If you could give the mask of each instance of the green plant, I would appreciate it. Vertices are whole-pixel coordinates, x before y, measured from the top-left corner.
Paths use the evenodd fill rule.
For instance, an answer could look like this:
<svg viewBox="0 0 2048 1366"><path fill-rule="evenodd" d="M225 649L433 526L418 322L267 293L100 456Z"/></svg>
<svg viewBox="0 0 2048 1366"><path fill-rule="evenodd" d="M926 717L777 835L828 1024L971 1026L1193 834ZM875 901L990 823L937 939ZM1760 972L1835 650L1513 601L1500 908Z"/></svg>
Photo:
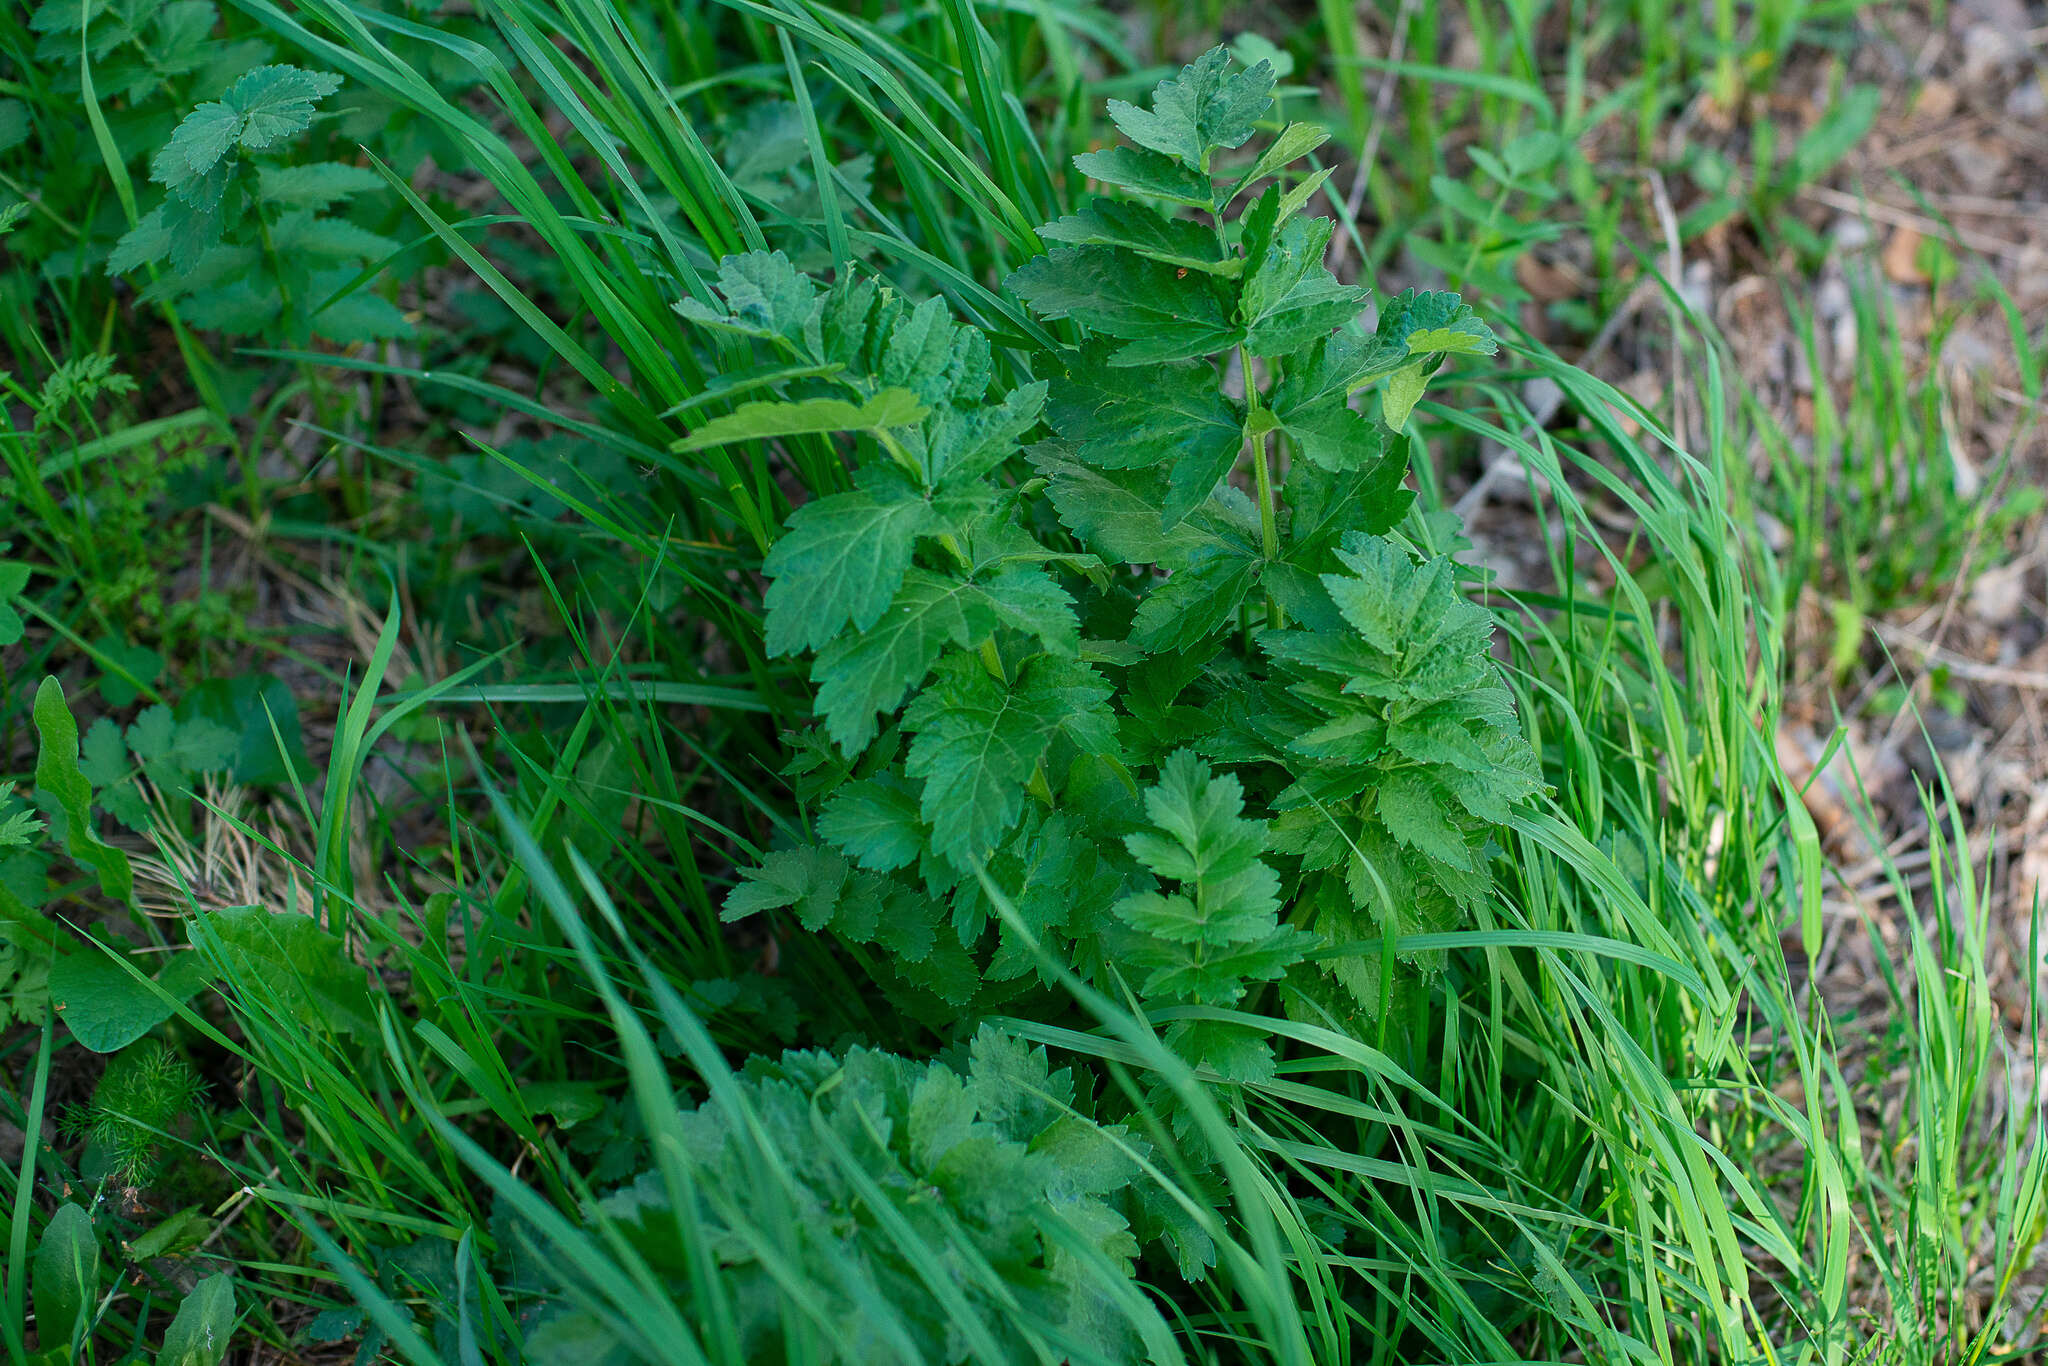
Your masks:
<svg viewBox="0 0 2048 1366"><path fill-rule="evenodd" d="M92 1098L66 1114L61 1121L66 1136L85 1139L90 1143L89 1164L114 1185L138 1186L148 1184L161 1166L161 1143L188 1119L204 1088L190 1064L168 1043L147 1040L124 1048L111 1059L95 1088Z"/></svg>
<svg viewBox="0 0 2048 1366"><path fill-rule="evenodd" d="M689 302L687 316L764 341L784 354L783 399L753 400L693 432L685 446L858 430L856 486L806 503L767 556L766 644L776 655L810 649L823 726L837 749L806 776L826 843L776 854L728 898L729 918L790 906L803 928L884 947L884 981L922 983L953 1004L1031 971L1035 945L1110 986L1117 961L1147 966L1140 993L1159 1004L1232 1005L1256 983L1288 974L1293 997L1325 995L1303 956L1322 930L1351 1009L1379 1013L1403 935L1450 927L1484 891L1487 832L1540 786L1506 692L1486 659L1489 618L1458 595L1453 567L1385 538L1405 508L1403 444L1349 405L1352 393L1379 381L1381 418L1396 432L1448 355L1492 353L1493 337L1454 297L1413 293L1385 303L1375 332L1352 329L1370 291L1338 283L1320 263L1331 222L1297 216L1320 175L1285 189L1279 177L1324 135L1295 124L1229 174L1214 158L1249 141L1274 81L1264 64L1231 73L1219 48L1158 87L1150 110L1112 102L1112 115L1133 144L1078 158L1081 170L1153 203L1099 200L1042 231L1065 246L1024 266L1010 283L1026 301L1102 337L1048 361L1057 378L992 394L985 339L945 321L935 300L910 311L867 281L820 292L778 256L737 257L721 268L724 315ZM1175 1029L1194 1059L1241 1079L1272 1075L1267 1044L1214 1023ZM1022 915L987 944L992 886L1015 894ZM1045 409L1053 432L1020 475L1014 455ZM1229 481L1248 452L1254 496ZM1242 401L1225 386L1228 361L1246 385Z"/></svg>
<svg viewBox="0 0 2048 1366"><path fill-rule="evenodd" d="M1105 1268L1128 1274L1142 1238L1170 1237L1195 1261L1207 1237L1141 1173L1156 1157L1150 1142L1119 1125L1098 1125L1073 1069L1052 1069L1044 1051L985 1028L972 1039L964 1071L856 1047L841 1056L812 1050L752 1060L733 1086L677 1120L698 1210L678 1211L664 1174L653 1170L594 1204L593 1225L630 1246L668 1284L676 1310L694 1317L714 1312L689 1262L683 1222L720 1251L717 1296L731 1306L738 1345L748 1357L798 1352L817 1362L966 1361L988 1342L1034 1337L1077 1360L1125 1359L1139 1344ZM645 1346L643 1325L627 1325L566 1300L542 1314L524 1349L535 1355ZM776 1291L794 1273L810 1280L819 1296L793 1317ZM758 1180L764 1139L782 1180ZM780 1224L779 1248L758 1247L759 1230Z"/></svg>
<svg viewBox="0 0 2048 1366"><path fill-rule="evenodd" d="M151 180L165 187L165 198L116 244L105 265L110 274L125 274L162 261L169 269L142 292L143 302L170 301L192 327L246 334L278 330L284 339L302 346L312 333L343 344L404 335L410 327L389 300L359 287L399 246L329 210L357 193L382 187L382 178L373 170L341 162L266 164L256 158L278 154L313 122L316 103L341 87L339 76L272 64L247 72L214 101L202 103L183 119L151 163Z"/></svg>

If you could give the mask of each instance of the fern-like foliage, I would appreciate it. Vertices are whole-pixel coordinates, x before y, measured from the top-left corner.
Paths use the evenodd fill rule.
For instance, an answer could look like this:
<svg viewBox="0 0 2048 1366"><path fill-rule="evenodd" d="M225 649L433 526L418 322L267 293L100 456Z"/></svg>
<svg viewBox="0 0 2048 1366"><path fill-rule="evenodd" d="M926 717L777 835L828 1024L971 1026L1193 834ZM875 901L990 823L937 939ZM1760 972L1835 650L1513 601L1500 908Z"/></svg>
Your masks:
<svg viewBox="0 0 2048 1366"><path fill-rule="evenodd" d="M1453 295L1413 292L1381 301L1373 327L1360 324L1373 292L1335 277L1323 262L1333 224L1307 211L1326 173L1299 169L1325 134L1290 124L1257 146L1274 80L1267 66L1234 69L1219 49L1158 86L1148 107L1111 105L1127 144L1077 157L1076 167L1118 196L1097 198L1042 230L1050 248L1006 281L1027 305L1080 333L1074 347L1030 359L1041 381L1001 385L985 334L858 278L819 288L777 254L731 258L683 315L771 352L719 391L731 410L702 420L679 446L768 441L817 476L766 558L766 631L773 654L809 654L821 734L800 744L792 776L816 809L817 844L776 852L735 886L725 910L883 950L877 980L945 1027L992 1006L1058 964L1175 1017L1167 1036L1192 1061L1237 1082L1271 1075L1273 1051L1228 1012L1298 1006L1319 1017L1379 1010L1391 961L1419 983L1438 959L1402 950L1401 937L1456 926L1487 890L1490 834L1542 785L1489 646L1490 623L1446 560L1419 561L1401 539L1410 414L1448 357L1492 354L1493 334Z"/></svg>
<svg viewBox="0 0 2048 1366"><path fill-rule="evenodd" d="M1044 1051L986 1027L974 1036L962 1070L863 1048L752 1059L728 1102L713 1100L684 1116L683 1134L700 1206L690 1214L716 1256L722 1294L734 1312L747 1360L782 1359L790 1323L776 1290L794 1272L812 1289L810 1350L829 1363L898 1360L952 1363L980 1357L958 1327L963 1316L977 1319L996 1347L1028 1361L1023 1325L1079 1359L1135 1360L1139 1344L1101 1288L1099 1265L1130 1269L1145 1242L1156 1241L1195 1267L1211 1255L1205 1236L1139 1172L1156 1153L1145 1137L1093 1119L1073 1071L1053 1068ZM688 1262L666 1183L653 1172L599 1202L595 1214L669 1282L679 1304L690 1304L701 1270ZM624 1344L598 1315L563 1307L526 1340L529 1356L597 1361ZM933 1289L934 1277L963 1301L966 1313L950 1312Z"/></svg>

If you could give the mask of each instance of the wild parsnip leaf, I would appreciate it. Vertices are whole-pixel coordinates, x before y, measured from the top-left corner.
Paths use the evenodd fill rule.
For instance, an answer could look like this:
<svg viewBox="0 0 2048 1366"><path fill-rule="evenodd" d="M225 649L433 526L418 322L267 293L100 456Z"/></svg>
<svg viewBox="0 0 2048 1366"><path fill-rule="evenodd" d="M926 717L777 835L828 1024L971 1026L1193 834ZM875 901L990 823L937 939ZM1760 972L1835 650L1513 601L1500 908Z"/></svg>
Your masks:
<svg viewBox="0 0 2048 1366"><path fill-rule="evenodd" d="M1283 741L1303 761L1294 786L1281 795L1278 844L1314 867L1342 866L1348 886L1376 919L1406 916L1422 898L1456 908L1484 891L1481 852L1490 830L1541 787L1534 756L1517 732L1512 700L1488 654L1492 626L1488 614L1459 595L1447 560L1416 562L1391 542L1353 532L1335 554L1343 570L1321 576L1328 606L1312 626L1263 634L1261 643L1313 720Z"/></svg>
<svg viewBox="0 0 2048 1366"><path fill-rule="evenodd" d="M994 678L975 656L955 655L942 662L936 680L906 711L904 725L913 737L904 771L923 782L920 808L937 854L963 869L985 854L1018 821L1025 798L1025 787L1055 734L1064 732L1083 752L1102 752L1114 749L1114 723L1107 706L1111 689L1087 666L1043 656L1030 662L1011 685Z"/></svg>
<svg viewBox="0 0 2048 1366"><path fill-rule="evenodd" d="M1247 349L1260 356L1286 356L1328 336L1332 330L1352 320L1371 296L1368 288L1342 285L1322 264L1332 226L1329 219L1295 219L1282 226L1271 242L1259 244L1244 279L1241 307ZM1270 189L1266 197L1277 204L1277 195Z"/></svg>
<svg viewBox="0 0 2048 1366"><path fill-rule="evenodd" d="M1111 365L1145 365L1209 355L1235 344L1242 337L1228 292L1215 277L1106 247L1059 248L1026 264L1008 278L1008 286L1041 314L1053 318L1069 317L1095 331L1127 342L1110 355Z"/></svg>
<svg viewBox="0 0 2048 1366"><path fill-rule="evenodd" d="M856 488L802 504L767 557L767 642L772 654L811 652L817 718L792 769L824 844L773 853L732 891L726 914L784 916L799 930L885 949L859 959L893 1002L991 1003L1052 960L1157 1004L1232 1007L1282 977L1294 996L1339 989L1376 1011L1384 964L1350 954L1312 965L1309 916L1343 940L1451 927L1487 891L1489 834L1540 781L1488 648L1491 618L1462 598L1447 563L1419 564L1385 536L1407 511L1407 443L1391 444L1357 391L1380 383L1379 413L1397 424L1447 354L1491 354L1492 334L1452 296L1407 294L1389 302L1371 333L1356 324L1371 291L1328 270L1329 219L1299 217L1325 172L1300 165L1322 135L1291 127L1218 196L1212 156L1249 141L1270 103L1271 70L1234 73L1219 50L1162 85L1148 111L1119 105L1116 122L1134 144L1078 157L1076 167L1140 202L1098 200L1043 230L1055 247L1009 276L1007 287L1042 316L1070 318L1091 336L1038 371L1052 381L1004 385L988 335L855 276L820 291L780 257L758 254L721 263L715 288L723 306L685 302L678 310L773 354L731 375L731 392L782 395L745 409L793 431L824 410L835 428L893 389L922 409L852 450ZM1236 1082L1272 1076L1272 1041L1234 1021L1183 1018L1166 1032L1182 1055ZM962 1090L940 1083L926 1098L932 1135L968 1122ZM1193 1236L1175 1247L1185 1266L1200 1263ZM1272 181L1233 219L1239 191ZM1042 418L1056 436L1027 447Z"/></svg>
<svg viewBox="0 0 2048 1366"><path fill-rule="evenodd" d="M1139 205L1097 198L1077 213L1066 216L1041 228L1040 237L1076 246L1117 246L1168 265L1220 275L1235 275L1242 267L1242 259L1226 256L1214 230L1191 220L1165 217Z"/></svg>
<svg viewBox="0 0 2048 1366"><path fill-rule="evenodd" d="M1227 1006L1241 1001L1251 983L1277 979L1315 947L1315 937L1280 923L1280 877L1263 857L1268 842L1265 824L1243 815L1243 787L1233 775L1215 775L1189 750L1179 750L1165 760L1157 783L1145 792L1145 811L1156 830L1126 836L1128 850L1156 876L1178 887L1131 894L1118 902L1113 911L1134 933L1123 957L1146 974L1138 988L1145 997L1162 1001ZM1248 1048L1231 1032L1205 1032L1190 1041L1183 1030L1176 1042L1194 1042L1193 1061L1208 1061L1227 1076L1246 1079L1271 1073L1270 1049L1257 1043Z"/></svg>
<svg viewBox="0 0 2048 1366"><path fill-rule="evenodd" d="M791 514L788 531L772 548L763 567L772 582L767 594L766 645L772 655L822 649L849 625L864 632L879 622L901 586L910 567L914 540L933 525L932 505L902 479L883 476L873 479L866 487L814 500Z"/></svg>
<svg viewBox="0 0 2048 1366"><path fill-rule="evenodd" d="M1169 203L1208 210L1214 207L1215 186L1204 172L1192 170L1168 156L1138 148L1119 146L1077 155L1073 165L1091 179Z"/></svg>
<svg viewBox="0 0 2048 1366"><path fill-rule="evenodd" d="M1270 103L1275 78L1271 65L1262 61L1243 71L1231 72L1228 51L1219 47L1208 51L1154 89L1149 111L1114 98L1106 103L1110 117L1133 144L1172 157L1191 169L1207 173L1213 151L1240 147L1256 130L1256 121Z"/></svg>
<svg viewBox="0 0 2048 1366"><path fill-rule="evenodd" d="M673 444L677 451L686 452L739 441L847 431L875 432L909 425L922 419L929 410L912 392L899 388L885 389L857 405L844 399L823 397L792 401L759 401L743 404L733 412L711 420Z"/></svg>

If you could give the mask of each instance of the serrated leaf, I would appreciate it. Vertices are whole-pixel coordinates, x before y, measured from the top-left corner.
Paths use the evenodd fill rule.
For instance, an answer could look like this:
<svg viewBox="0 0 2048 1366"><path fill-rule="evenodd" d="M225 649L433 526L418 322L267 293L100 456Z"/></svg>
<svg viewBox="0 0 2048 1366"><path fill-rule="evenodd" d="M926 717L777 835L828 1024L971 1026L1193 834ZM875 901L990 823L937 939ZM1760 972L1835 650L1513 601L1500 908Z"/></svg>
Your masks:
<svg viewBox="0 0 2048 1366"><path fill-rule="evenodd" d="M1203 363L1121 368L1105 363L1107 347L1091 347L1078 356L1052 390L1049 421L1082 460L1110 468L1166 466L1169 485L1158 515L1165 526L1177 523L1202 504L1233 467L1244 444L1243 418L1235 404L1220 392L1214 369Z"/></svg>
<svg viewBox="0 0 2048 1366"><path fill-rule="evenodd" d="M845 431L876 431L905 426L921 421L930 409L907 389L885 389L857 405L847 400L821 397L792 401L754 401L742 405L733 412L714 419L672 444L675 451L686 452L739 441Z"/></svg>
<svg viewBox="0 0 2048 1366"><path fill-rule="evenodd" d="M1119 146L1078 155L1072 160L1075 167L1091 179L1141 195L1191 207L1213 209L1214 184L1206 174L1186 167L1168 156L1137 148Z"/></svg>
<svg viewBox="0 0 2048 1366"><path fill-rule="evenodd" d="M964 409L950 406L936 410L926 425L926 466L928 478L933 484L951 486L983 478L1016 452L1020 441L1038 422L1046 403L1048 388L1046 381L1035 381L1012 391L996 403Z"/></svg>
<svg viewBox="0 0 2048 1366"><path fill-rule="evenodd" d="M1375 333L1381 344L1401 346L1409 357L1454 354L1494 355L1500 347L1492 332L1455 293L1409 290L1383 304Z"/></svg>
<svg viewBox="0 0 2048 1366"><path fill-rule="evenodd" d="M1119 247L1173 266L1224 276L1235 275L1241 268L1241 259L1226 257L1214 230L1192 220L1167 218L1139 205L1098 198L1078 212L1063 217L1039 229L1041 238L1077 246Z"/></svg>
<svg viewBox="0 0 2048 1366"><path fill-rule="evenodd" d="M187 188L204 179L237 146L244 127L242 115L233 107L222 101L200 103L177 126L168 142L151 161L151 179L172 189Z"/></svg>
<svg viewBox="0 0 2048 1366"><path fill-rule="evenodd" d="M394 254L400 249L397 242L341 218L317 216L308 210L296 210L280 216L272 230L272 239L276 250L295 254L313 262L356 261L383 258Z"/></svg>
<svg viewBox="0 0 2048 1366"><path fill-rule="evenodd" d="M340 162L320 162L293 166L265 166L258 169L257 196L262 200L296 209L319 210L355 194L383 189L385 181L375 170Z"/></svg>
<svg viewBox="0 0 2048 1366"><path fill-rule="evenodd" d="M1129 564L1161 564L1172 568L1185 563L1199 549L1220 544L1218 537L1190 521L1162 527L1159 511L1164 499L1163 482L1158 497L1150 497L1136 476L1110 476L1063 457L1046 455L1037 462L1049 479L1047 493L1063 523L1081 543L1113 562Z"/></svg>
<svg viewBox="0 0 2048 1366"><path fill-rule="evenodd" d="M913 864L922 853L925 839L916 788L896 775L887 774L848 785L828 799L818 818L819 834L866 869L886 873Z"/></svg>
<svg viewBox="0 0 2048 1366"><path fill-rule="evenodd" d="M242 123L237 135L241 147L260 151L310 126L316 102L341 88L341 77L326 72L306 71L285 64L260 67L241 77L222 97L222 102L237 112Z"/></svg>
<svg viewBox="0 0 2048 1366"><path fill-rule="evenodd" d="M1254 354L1285 356L1300 350L1357 316L1372 292L1364 287L1342 285L1322 264L1332 224L1330 219L1293 219L1280 228L1276 239L1257 254L1245 277L1240 310L1246 331L1245 344Z"/></svg>
<svg viewBox="0 0 2048 1366"><path fill-rule="evenodd" d="M1218 631L1235 623L1238 611L1256 580L1260 560L1227 548L1220 548L1175 571L1149 590L1134 616L1131 640L1149 653L1186 650Z"/></svg>
<svg viewBox="0 0 2048 1366"><path fill-rule="evenodd" d="M1451 802L1430 778L1409 769L1390 773L1377 789L1375 810L1381 822L1397 841L1453 868L1468 870L1474 863L1464 832L1450 816Z"/></svg>
<svg viewBox="0 0 2048 1366"><path fill-rule="evenodd" d="M819 307L819 292L812 280L798 272L781 251L732 255L720 260L716 286L727 306L722 313L695 299L685 299L674 305L677 312L693 321L765 338L774 338L800 345Z"/></svg>
<svg viewBox="0 0 2048 1366"><path fill-rule="evenodd" d="M765 598L767 648L774 656L819 649L831 642L850 623L856 631L867 631L880 620L901 587L910 564L915 538L933 524L932 507L905 483L879 481L869 486L815 500L792 513L786 534L774 544L763 565L772 581Z"/></svg>
<svg viewBox="0 0 2048 1366"><path fill-rule="evenodd" d="M1040 313L1051 318L1069 317L1090 329L1127 342L1110 356L1112 365L1144 365L1211 355L1236 344L1242 334L1233 319L1230 295L1216 279L1106 247L1059 248L1026 264L1008 278L1005 284Z"/></svg>
<svg viewBox="0 0 2048 1366"><path fill-rule="evenodd" d="M830 922L850 872L846 861L833 851L812 845L770 852L758 868L748 871L729 893L721 910L721 920L737 921L770 909L791 908L805 929L817 932Z"/></svg>
<svg viewBox="0 0 2048 1366"><path fill-rule="evenodd" d="M30 810L22 809L0 816L0 850L21 849L29 847L45 827L45 823Z"/></svg>
<svg viewBox="0 0 2048 1366"><path fill-rule="evenodd" d="M1262 61L1245 70L1230 74L1228 50L1216 46L1154 88L1149 111L1116 99L1106 102L1109 116L1132 143L1172 157L1189 167L1206 173L1213 150L1241 146L1256 130L1256 120L1270 104L1275 78L1271 65Z"/></svg>
<svg viewBox="0 0 2048 1366"><path fill-rule="evenodd" d="M941 663L936 680L907 710L904 725L913 736L905 772L924 782L919 811L932 830L932 850L959 868L986 854L1018 821L1028 780L1055 732L1064 730L1085 750L1102 750L1114 744L1114 726L1106 706L1111 690L1087 667L1043 657L1029 662L1008 687L991 676L977 657L957 655Z"/></svg>
<svg viewBox="0 0 2048 1366"><path fill-rule="evenodd" d="M895 598L878 620L855 634L841 636L822 648L812 674L819 687L818 706L833 740L845 753L856 754L874 738L877 715L898 707L909 688L925 679L947 645L970 648L995 630L997 613L980 585L912 568Z"/></svg>
<svg viewBox="0 0 2048 1366"><path fill-rule="evenodd" d="M239 746L238 734L202 718L179 722L168 707L159 705L145 709L126 733L129 747L141 761L153 784L168 791L189 785L192 774L225 771L233 766Z"/></svg>
<svg viewBox="0 0 2048 1366"><path fill-rule="evenodd" d="M937 295L923 302L891 328L881 352L876 374L881 384L907 389L927 404L956 403L980 403L992 372L992 356L987 336L977 328L959 326L951 320L945 298Z"/></svg>

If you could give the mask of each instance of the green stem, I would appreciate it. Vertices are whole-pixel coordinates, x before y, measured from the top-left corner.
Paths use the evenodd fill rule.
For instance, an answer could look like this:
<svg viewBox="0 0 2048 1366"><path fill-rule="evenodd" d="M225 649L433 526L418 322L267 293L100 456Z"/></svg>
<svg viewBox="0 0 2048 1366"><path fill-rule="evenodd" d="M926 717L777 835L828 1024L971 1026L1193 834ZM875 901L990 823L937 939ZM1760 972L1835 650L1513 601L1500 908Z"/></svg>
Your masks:
<svg viewBox="0 0 2048 1366"><path fill-rule="evenodd" d="M1271 472L1266 432L1253 435L1254 467L1261 532L1262 552L1268 560L1277 560L1279 556L1276 497Z"/></svg>
<svg viewBox="0 0 2048 1366"><path fill-rule="evenodd" d="M1250 358L1241 345L1238 350L1247 403L1247 428L1252 440L1258 512L1260 520L1262 554L1269 561L1278 561L1280 554L1277 520L1277 496L1272 474L1267 437L1272 428L1272 419L1261 403ZM1284 625L1284 614L1268 588L1266 594L1269 624L1276 629Z"/></svg>

